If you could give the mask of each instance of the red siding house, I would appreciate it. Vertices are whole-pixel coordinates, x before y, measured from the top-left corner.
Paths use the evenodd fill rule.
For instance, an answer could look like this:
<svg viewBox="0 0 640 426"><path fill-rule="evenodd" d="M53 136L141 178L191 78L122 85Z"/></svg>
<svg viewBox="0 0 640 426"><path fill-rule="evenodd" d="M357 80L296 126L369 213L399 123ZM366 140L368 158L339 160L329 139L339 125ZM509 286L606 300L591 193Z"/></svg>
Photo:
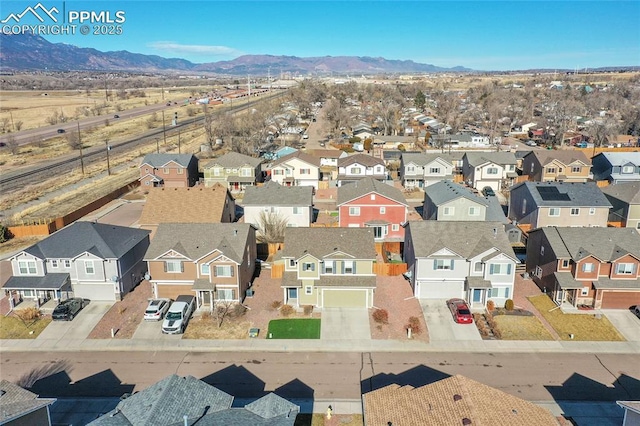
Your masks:
<svg viewBox="0 0 640 426"><path fill-rule="evenodd" d="M162 154L157 153L155 154L147 154L142 161L139 167L140 172L140 176L139 180L143 188L154 187L190 187L195 185L198 181L198 158L191 154L174 154L170 153Z"/></svg>
<svg viewBox="0 0 640 426"><path fill-rule="evenodd" d="M367 177L355 182L338 187L338 199L339 221L340 227L369 227L374 228L375 241L398 242L404 241L404 229L402 225L407 221L408 213L408 205L400 190L388 184L379 181L371 177Z"/></svg>

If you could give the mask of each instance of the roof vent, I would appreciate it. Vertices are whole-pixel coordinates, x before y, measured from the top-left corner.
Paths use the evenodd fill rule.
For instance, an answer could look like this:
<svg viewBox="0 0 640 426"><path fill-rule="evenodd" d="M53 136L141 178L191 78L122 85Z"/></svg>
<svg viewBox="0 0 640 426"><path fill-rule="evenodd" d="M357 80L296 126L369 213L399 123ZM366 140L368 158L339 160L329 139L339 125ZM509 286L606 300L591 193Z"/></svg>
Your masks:
<svg viewBox="0 0 640 426"><path fill-rule="evenodd" d="M454 394L453 396L453 400L456 401L458 401L462 399L462 396L458 394Z"/></svg>
<svg viewBox="0 0 640 426"><path fill-rule="evenodd" d="M472 421L468 418L463 418L462 420L462 424L465 425L471 425L472 423Z"/></svg>

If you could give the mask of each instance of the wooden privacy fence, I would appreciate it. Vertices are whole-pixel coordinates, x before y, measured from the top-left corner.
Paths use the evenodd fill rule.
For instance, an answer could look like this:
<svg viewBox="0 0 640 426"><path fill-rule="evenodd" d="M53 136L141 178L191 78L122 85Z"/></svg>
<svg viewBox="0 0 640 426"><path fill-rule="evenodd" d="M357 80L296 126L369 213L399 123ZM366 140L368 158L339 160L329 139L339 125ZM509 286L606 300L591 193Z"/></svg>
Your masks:
<svg viewBox="0 0 640 426"><path fill-rule="evenodd" d="M273 263L271 267L271 278L282 278L284 273L285 265L282 263Z"/></svg>
<svg viewBox="0 0 640 426"><path fill-rule="evenodd" d="M373 271L376 275L383 276L398 276L403 274L407 272L407 263L387 263L377 262L373 264Z"/></svg>

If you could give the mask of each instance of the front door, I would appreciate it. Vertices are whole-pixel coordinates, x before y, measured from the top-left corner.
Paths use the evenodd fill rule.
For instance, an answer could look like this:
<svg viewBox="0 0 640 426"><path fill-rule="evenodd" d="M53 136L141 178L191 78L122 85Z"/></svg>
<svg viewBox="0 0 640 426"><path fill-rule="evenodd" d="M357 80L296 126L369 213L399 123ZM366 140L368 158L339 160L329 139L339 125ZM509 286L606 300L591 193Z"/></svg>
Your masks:
<svg viewBox="0 0 640 426"><path fill-rule="evenodd" d="M287 298L288 300L293 299L297 299L297 296L298 288L288 288L287 291Z"/></svg>
<svg viewBox="0 0 640 426"><path fill-rule="evenodd" d="M480 289L473 289L473 296L472 303L481 303L482 301L482 290Z"/></svg>

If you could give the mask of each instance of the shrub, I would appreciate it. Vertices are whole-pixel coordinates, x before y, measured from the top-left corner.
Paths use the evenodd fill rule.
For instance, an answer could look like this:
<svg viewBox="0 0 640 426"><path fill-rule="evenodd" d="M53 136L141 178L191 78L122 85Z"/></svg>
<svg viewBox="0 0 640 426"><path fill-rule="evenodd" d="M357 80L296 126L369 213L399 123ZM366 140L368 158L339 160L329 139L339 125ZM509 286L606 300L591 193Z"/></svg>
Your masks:
<svg viewBox="0 0 640 426"><path fill-rule="evenodd" d="M406 327L407 329L411 329L413 335L414 334L420 334L421 332L420 321L418 317L412 316L410 317L409 318L408 323Z"/></svg>
<svg viewBox="0 0 640 426"><path fill-rule="evenodd" d="M271 303L271 308L275 310L279 309L282 304L282 302L277 300Z"/></svg>
<svg viewBox="0 0 640 426"><path fill-rule="evenodd" d="M505 309L508 311L512 311L514 308L514 303L512 299L507 299L505 303Z"/></svg>
<svg viewBox="0 0 640 426"><path fill-rule="evenodd" d="M31 308L27 308L16 310L14 312L16 316L17 316L24 321L32 321L37 319L41 316L41 312L35 307L29 307Z"/></svg>
<svg viewBox="0 0 640 426"><path fill-rule="evenodd" d="M280 308L280 312L282 316L287 317L291 315L295 312L295 309L290 305L284 305Z"/></svg>
<svg viewBox="0 0 640 426"><path fill-rule="evenodd" d="M239 303L237 303L232 306L230 313L229 313L231 317L236 318L243 316L246 313L247 309L245 306Z"/></svg>
<svg viewBox="0 0 640 426"><path fill-rule="evenodd" d="M384 309L377 309L373 312L372 316L375 322L381 324L388 324L388 311Z"/></svg>
<svg viewBox="0 0 640 426"><path fill-rule="evenodd" d="M490 312L494 310L495 308L495 302L492 300L488 300L486 305L486 309Z"/></svg>
<svg viewBox="0 0 640 426"><path fill-rule="evenodd" d="M310 316L312 314L314 306L312 305L304 305L303 310L304 310L304 314Z"/></svg>

